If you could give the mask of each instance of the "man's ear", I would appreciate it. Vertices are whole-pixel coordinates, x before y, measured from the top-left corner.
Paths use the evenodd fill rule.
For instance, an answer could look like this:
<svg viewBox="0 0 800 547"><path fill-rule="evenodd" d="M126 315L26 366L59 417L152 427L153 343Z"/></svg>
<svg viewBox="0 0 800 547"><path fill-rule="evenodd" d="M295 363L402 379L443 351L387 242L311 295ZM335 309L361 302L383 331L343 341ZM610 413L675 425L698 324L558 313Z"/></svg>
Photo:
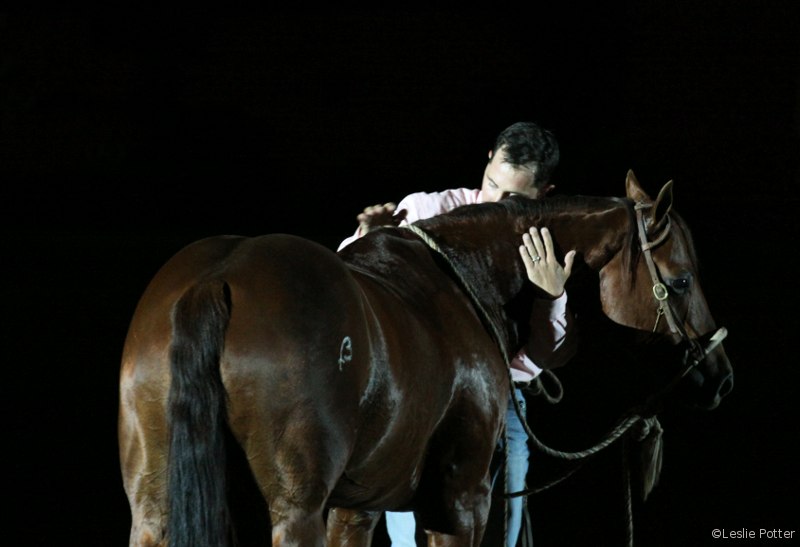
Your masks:
<svg viewBox="0 0 800 547"><path fill-rule="evenodd" d="M488 157L490 161L491 160L493 156L493 151L491 148L488 153Z"/></svg>

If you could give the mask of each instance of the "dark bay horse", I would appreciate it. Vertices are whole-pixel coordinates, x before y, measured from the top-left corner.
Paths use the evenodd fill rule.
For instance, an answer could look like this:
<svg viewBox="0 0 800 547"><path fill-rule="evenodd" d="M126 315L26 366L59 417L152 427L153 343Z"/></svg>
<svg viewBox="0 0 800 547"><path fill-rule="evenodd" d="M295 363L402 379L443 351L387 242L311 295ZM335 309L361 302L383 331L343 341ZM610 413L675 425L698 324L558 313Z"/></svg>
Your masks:
<svg viewBox="0 0 800 547"><path fill-rule="evenodd" d="M521 236L530 226L549 226L559 253L573 248L598 276L602 310L617 323L656 334L688 347L688 359L675 362L675 377L691 382L697 405L715 407L732 386L732 370L696 276L696 261L687 227L671 212L671 182L652 200L629 171L626 198L574 197L535 201L519 199L469 206L415 224L413 229L387 228L370 233L338 253L295 236L277 234L258 237L219 236L192 243L169 260L152 280L134 311L123 353L120 382L119 438L122 475L132 514L130 545L228 545L236 533L226 501L226 448L234 438L268 507L273 546L367 546L381 511L415 509L432 545L479 546L490 505L489 463L503 425L510 386L507 360L525 345L534 294L518 252Z"/></svg>

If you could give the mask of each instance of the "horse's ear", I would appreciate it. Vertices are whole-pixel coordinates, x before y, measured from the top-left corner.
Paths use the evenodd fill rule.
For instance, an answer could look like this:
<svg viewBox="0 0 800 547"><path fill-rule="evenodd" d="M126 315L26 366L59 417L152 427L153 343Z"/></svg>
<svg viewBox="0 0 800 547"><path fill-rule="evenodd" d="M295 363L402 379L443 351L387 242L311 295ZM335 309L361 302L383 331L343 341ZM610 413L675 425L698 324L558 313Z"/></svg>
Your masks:
<svg viewBox="0 0 800 547"><path fill-rule="evenodd" d="M673 181L667 182L661 189L655 201L644 191L635 176L632 170L629 169L626 182L626 189L627 197L637 203L648 204L652 204L652 207L647 208L644 213L648 234L653 235L662 229L666 222L667 216L672 206L672 193Z"/></svg>
<svg viewBox="0 0 800 547"><path fill-rule="evenodd" d="M642 188L633 171L629 170L627 174L626 183L626 194L628 198L635 202L649 203L653 201L646 192Z"/></svg>
<svg viewBox="0 0 800 547"><path fill-rule="evenodd" d="M673 201L673 196L672 192L673 184L671 180L665 184L660 191L652 209L649 233L653 233L661 229L661 227L665 224L668 214L671 209Z"/></svg>

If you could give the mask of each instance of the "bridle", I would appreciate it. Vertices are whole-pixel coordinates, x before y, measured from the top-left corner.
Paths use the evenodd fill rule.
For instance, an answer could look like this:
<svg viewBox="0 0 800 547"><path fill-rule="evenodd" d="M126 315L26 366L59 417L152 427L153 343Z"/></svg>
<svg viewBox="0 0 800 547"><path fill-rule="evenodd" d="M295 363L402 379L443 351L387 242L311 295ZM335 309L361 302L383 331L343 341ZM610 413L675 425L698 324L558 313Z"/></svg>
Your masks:
<svg viewBox="0 0 800 547"><path fill-rule="evenodd" d="M682 378L702 362L727 336L727 330L724 326L717 329L704 346L698 339L690 337L684 327L682 322L676 319L676 314L669 300L669 290L663 282L657 267L652 256L652 250L662 244L667 238L670 232L671 224L670 217L666 216L666 225L656 239L652 241L648 241L645 221L643 211L653 207L652 203L637 202L634 207L636 217L640 247L652 281L652 293L658 305L653 331L656 332L661 318L665 317L671 333L680 337L681 341L689 345L683 362L687 365L678 378Z"/></svg>

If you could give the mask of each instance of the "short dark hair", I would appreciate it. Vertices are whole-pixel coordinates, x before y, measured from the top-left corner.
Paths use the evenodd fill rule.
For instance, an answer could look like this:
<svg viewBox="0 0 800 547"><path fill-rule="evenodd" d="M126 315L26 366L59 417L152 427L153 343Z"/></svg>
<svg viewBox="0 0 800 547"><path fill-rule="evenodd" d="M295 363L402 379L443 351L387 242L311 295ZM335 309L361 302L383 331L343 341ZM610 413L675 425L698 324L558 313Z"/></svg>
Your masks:
<svg viewBox="0 0 800 547"><path fill-rule="evenodd" d="M538 187L548 182L559 161L559 147L555 136L549 131L532 122L517 122L506 128L497 136L493 150L492 155L496 155L501 148L505 148L504 152L508 163L515 166L524 166L532 164L536 165L534 182Z"/></svg>

